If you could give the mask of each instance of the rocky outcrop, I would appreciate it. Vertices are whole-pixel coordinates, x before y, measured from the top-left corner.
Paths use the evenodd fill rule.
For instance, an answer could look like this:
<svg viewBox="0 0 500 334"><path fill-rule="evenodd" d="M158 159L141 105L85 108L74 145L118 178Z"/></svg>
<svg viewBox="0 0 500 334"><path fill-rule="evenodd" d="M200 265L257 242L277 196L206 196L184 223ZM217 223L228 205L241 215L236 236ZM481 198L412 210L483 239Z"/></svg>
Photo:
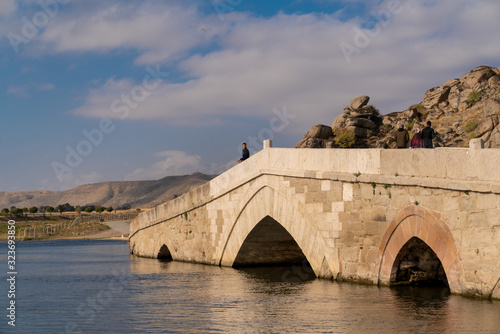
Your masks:
<svg viewBox="0 0 500 334"><path fill-rule="evenodd" d="M318 124L312 127L303 137L303 139L296 144L295 148L324 148L333 147L333 132L331 127L326 125Z"/></svg>
<svg viewBox="0 0 500 334"><path fill-rule="evenodd" d="M413 105L407 109L399 112L394 112L381 116L376 108L372 105L368 105L370 97L363 95L352 99L349 104L333 122L329 131L325 125L315 125L295 147L315 147L319 148L336 147L336 132L343 133L351 131L356 136L355 147L391 148L395 146L393 138L394 131L400 124L404 124L408 131L417 126L423 128L427 121L431 121L438 135L434 142L435 146L462 147L468 145L470 139L478 137L483 139L486 148L500 148L500 69L487 66L480 66L458 78L452 79L437 87L432 88L426 91L421 102Z"/></svg>

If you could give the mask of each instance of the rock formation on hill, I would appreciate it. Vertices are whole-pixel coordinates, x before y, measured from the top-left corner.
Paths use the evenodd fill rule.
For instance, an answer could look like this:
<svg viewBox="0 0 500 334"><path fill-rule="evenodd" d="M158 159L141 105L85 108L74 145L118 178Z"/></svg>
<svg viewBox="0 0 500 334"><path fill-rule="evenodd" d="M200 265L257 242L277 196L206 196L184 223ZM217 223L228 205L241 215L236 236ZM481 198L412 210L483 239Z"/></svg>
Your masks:
<svg viewBox="0 0 500 334"><path fill-rule="evenodd" d="M297 148L369 147L374 148L395 148L393 135L399 124L404 124L407 130L411 130L416 126L423 128L427 121L432 121L433 127L438 134L434 142L435 146L454 147L467 147L470 139L478 137L482 138L487 148L500 148L500 68L494 68L487 66L479 66L458 79L453 79L438 87L431 88L425 93L422 101L401 112L394 112L381 116L378 110L372 105L368 105L370 98L366 96L360 96L352 99L341 115L334 120L331 126L319 124L313 126L295 146Z"/></svg>

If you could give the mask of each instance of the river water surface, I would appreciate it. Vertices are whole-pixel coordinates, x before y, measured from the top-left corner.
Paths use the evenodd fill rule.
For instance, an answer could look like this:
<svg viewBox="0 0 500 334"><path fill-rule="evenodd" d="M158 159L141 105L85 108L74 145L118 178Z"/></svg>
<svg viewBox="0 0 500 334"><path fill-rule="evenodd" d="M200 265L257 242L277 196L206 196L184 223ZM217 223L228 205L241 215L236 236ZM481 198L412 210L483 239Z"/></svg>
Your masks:
<svg viewBox="0 0 500 334"><path fill-rule="evenodd" d="M310 278L303 267L282 268L236 269L140 258L130 255L127 242L111 241L74 240L70 241L38 241L17 243L16 328L7 324L7 285L4 279L0 285L3 314L0 326L0 333L272 333L500 333L500 303L449 295L444 288L379 288ZM7 243L1 242L3 264L7 265Z"/></svg>

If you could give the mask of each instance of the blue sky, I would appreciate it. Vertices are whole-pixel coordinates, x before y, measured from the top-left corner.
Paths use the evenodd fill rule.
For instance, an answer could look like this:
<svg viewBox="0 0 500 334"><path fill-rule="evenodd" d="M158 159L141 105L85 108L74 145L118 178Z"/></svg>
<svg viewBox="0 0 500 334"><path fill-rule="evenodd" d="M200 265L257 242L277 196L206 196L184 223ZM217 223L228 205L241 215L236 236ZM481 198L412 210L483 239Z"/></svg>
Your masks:
<svg viewBox="0 0 500 334"><path fill-rule="evenodd" d="M104 181L156 179L166 176L210 171L237 159L241 142L257 142L272 136L275 146L292 147L313 124L331 124L353 97L366 93L382 113L400 111L421 100L425 90L459 76L480 65L500 66L499 22L500 2L494 0L386 1L345 0L285 1L260 1L240 0L210 1L42 0L2 0L0 7L0 107L3 125L0 131L2 162L0 166L0 191L27 190L61 190L84 184ZM261 148L253 143L250 148L253 153Z"/></svg>

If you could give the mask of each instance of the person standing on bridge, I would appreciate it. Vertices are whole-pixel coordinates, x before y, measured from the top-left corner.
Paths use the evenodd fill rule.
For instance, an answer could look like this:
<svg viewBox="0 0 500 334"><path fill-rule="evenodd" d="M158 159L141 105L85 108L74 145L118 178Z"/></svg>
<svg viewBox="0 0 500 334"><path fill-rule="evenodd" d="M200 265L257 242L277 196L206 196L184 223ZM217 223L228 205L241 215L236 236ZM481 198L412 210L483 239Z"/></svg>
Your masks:
<svg viewBox="0 0 500 334"><path fill-rule="evenodd" d="M414 135L411 141L411 148L422 148L423 146L423 142L422 137L421 139L422 134L420 130L419 126L416 126L414 131L415 131Z"/></svg>
<svg viewBox="0 0 500 334"><path fill-rule="evenodd" d="M236 162L241 162L249 158L250 157L250 153L245 142L244 144L243 142L242 147L242 157Z"/></svg>
<svg viewBox="0 0 500 334"><path fill-rule="evenodd" d="M427 123L427 127L426 127L422 130L423 148L433 148L433 139L435 138L436 134L433 128L431 128L431 123L429 120Z"/></svg>
<svg viewBox="0 0 500 334"><path fill-rule="evenodd" d="M396 132L394 136L394 139L396 143L396 147L399 149L403 149L408 147L407 146L409 141L409 136L408 132L404 129L404 124L400 124L399 128Z"/></svg>

